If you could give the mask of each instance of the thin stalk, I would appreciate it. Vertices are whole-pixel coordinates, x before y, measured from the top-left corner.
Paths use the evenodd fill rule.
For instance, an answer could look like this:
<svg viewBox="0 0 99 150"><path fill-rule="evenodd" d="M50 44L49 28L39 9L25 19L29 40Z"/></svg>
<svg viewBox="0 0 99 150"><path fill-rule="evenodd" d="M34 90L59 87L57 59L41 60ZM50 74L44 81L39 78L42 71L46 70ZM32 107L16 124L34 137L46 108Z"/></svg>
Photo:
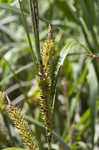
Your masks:
<svg viewBox="0 0 99 150"><path fill-rule="evenodd" d="M21 13L23 21L24 27L28 40L31 52L33 61L35 64L36 66L37 64L37 60L35 55L33 51L32 43L30 38L27 24L25 17L23 8L22 7L21 1L19 0L18 0L19 2Z"/></svg>
<svg viewBox="0 0 99 150"><path fill-rule="evenodd" d="M48 138L47 137L48 149L49 150L51 150L51 140L50 142Z"/></svg>
<svg viewBox="0 0 99 150"><path fill-rule="evenodd" d="M93 50L92 46L89 41L87 34L83 25L81 21L80 22L79 24L82 30L84 37L89 48L89 49Z"/></svg>
<svg viewBox="0 0 99 150"><path fill-rule="evenodd" d="M32 21L32 27L34 31L35 41L36 50L39 63L40 64L41 57L40 56L40 48L39 35L39 19L38 8L38 4L37 0L29 0L30 8L31 17Z"/></svg>

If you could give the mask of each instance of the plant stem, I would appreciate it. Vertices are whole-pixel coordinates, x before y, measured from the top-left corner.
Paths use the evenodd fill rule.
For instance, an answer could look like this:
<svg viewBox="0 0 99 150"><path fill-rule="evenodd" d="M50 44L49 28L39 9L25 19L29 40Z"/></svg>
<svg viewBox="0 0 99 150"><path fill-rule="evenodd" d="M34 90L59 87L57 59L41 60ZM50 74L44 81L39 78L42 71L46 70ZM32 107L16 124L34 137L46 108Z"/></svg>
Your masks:
<svg viewBox="0 0 99 150"><path fill-rule="evenodd" d="M51 150L51 140L48 139L48 136L47 138L48 148L48 150Z"/></svg>
<svg viewBox="0 0 99 150"><path fill-rule="evenodd" d="M30 50L32 58L34 63L36 64L34 65L38 65L38 63L33 49L31 39L29 34L27 22L25 17L27 16L24 15L24 11L20 0L18 0L19 2L21 13L23 21L24 27L27 37L30 48L31 52Z"/></svg>
<svg viewBox="0 0 99 150"><path fill-rule="evenodd" d="M29 0L30 7L30 11L32 23L32 27L34 31L35 42L37 57L39 58L37 58L40 63L40 47L39 34L39 18L38 5L38 1L36 0L32 1L34 0Z"/></svg>

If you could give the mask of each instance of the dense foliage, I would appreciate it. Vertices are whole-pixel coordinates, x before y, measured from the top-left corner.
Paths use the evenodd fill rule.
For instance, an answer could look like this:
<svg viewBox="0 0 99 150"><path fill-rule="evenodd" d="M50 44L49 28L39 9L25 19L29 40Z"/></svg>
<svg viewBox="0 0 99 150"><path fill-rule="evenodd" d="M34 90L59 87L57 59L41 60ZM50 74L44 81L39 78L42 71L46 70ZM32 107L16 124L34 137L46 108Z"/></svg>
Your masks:
<svg viewBox="0 0 99 150"><path fill-rule="evenodd" d="M95 150L99 150L99 121L98 117L99 113L99 97L98 93L99 75L99 27L99 0L32 0L0 0L0 150L25 150L27 147L30 150L36 150L38 146L40 150ZM35 9L34 5L38 1L38 12L32 11ZM49 23L52 29L48 29ZM30 139L33 135L33 140ZM35 140L37 144L35 147ZM6 94L2 93L6 91ZM31 149L31 143L33 144Z"/></svg>

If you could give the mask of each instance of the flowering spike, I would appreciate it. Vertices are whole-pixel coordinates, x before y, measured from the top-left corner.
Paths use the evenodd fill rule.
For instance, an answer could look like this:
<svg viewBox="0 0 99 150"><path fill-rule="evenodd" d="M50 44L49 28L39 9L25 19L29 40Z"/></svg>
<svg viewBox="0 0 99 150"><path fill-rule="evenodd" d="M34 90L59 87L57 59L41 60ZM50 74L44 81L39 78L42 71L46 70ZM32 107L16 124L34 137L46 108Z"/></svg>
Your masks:
<svg viewBox="0 0 99 150"><path fill-rule="evenodd" d="M35 140L34 138L33 140L33 136L27 123L24 119L23 115L21 113L20 109L17 108L13 106L11 106L8 111L10 119L12 120L15 126L18 130L21 137L24 142L29 148L29 150L38 150L38 146L36 141Z"/></svg>
<svg viewBox="0 0 99 150"><path fill-rule="evenodd" d="M49 24L48 35L48 40L44 42L42 51L41 56L42 63L41 67L42 67L41 71L38 76L38 80L40 91L40 101L41 111L42 119L44 123L46 128L48 138L49 137L51 137L52 129L52 120L51 103L51 87L52 81L51 76L53 64L53 54L54 44L52 40L50 39L51 37L51 27Z"/></svg>
<svg viewBox="0 0 99 150"><path fill-rule="evenodd" d="M29 150L39 150L36 140L37 139L34 139L31 131L27 123L24 119L24 117L21 113L20 109L19 109L11 104L11 102L8 97L6 93L5 97L6 96L8 103L9 107L8 109L8 113L10 118L13 122L13 123L18 130L20 135L22 139L26 145L27 146L29 147Z"/></svg>

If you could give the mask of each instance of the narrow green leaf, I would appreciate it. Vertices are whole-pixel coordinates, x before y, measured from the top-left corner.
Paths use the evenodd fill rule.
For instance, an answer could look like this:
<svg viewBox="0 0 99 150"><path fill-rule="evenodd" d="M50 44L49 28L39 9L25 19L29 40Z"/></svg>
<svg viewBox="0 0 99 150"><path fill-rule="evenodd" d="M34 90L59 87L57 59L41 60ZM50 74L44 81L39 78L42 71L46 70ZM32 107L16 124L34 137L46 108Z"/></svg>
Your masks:
<svg viewBox="0 0 99 150"><path fill-rule="evenodd" d="M95 18L96 20L95 15L95 1L91 0L85 0L86 7L88 12L89 12L90 16L90 18L93 24L95 23Z"/></svg>
<svg viewBox="0 0 99 150"><path fill-rule="evenodd" d="M84 124L83 126L77 134L78 138L81 137L88 128L90 125L90 120L87 120Z"/></svg>
<svg viewBox="0 0 99 150"><path fill-rule="evenodd" d="M86 64L84 69L82 73L76 82L72 87L69 92L69 95L70 97L76 87L79 85L80 86L78 91L77 92L76 96L74 97L73 97L70 108L70 118L72 118L75 110L76 108L77 102L78 102L82 87L83 87L83 83L85 82L85 78L87 74L88 68L89 63L90 63L89 59L87 59L86 62Z"/></svg>
<svg viewBox="0 0 99 150"><path fill-rule="evenodd" d="M52 89L51 91L52 95L52 113L54 109L55 100L56 88L56 84L59 72L60 68L63 64L66 57L72 48L75 44L73 41L70 41L66 43L66 44L61 51L59 55L59 58L55 67L54 76L53 74L53 78L52 81L53 79L52 84L51 90Z"/></svg>
<svg viewBox="0 0 99 150"><path fill-rule="evenodd" d="M20 9L15 7L16 6L12 6L6 3L0 3L0 8L11 11L18 14L22 14L21 13Z"/></svg>
<svg viewBox="0 0 99 150"><path fill-rule="evenodd" d="M78 21L77 14L76 13L72 8L70 3L68 2L70 1L66 1L64 0L58 1L56 0L55 2L57 7L61 10L66 17L71 20L79 22Z"/></svg>
<svg viewBox="0 0 99 150"><path fill-rule="evenodd" d="M79 128L83 123L84 125L84 123L90 116L90 109L87 109L87 110L82 116L79 122L77 122L76 127Z"/></svg>
<svg viewBox="0 0 99 150"><path fill-rule="evenodd" d="M98 90L98 83L96 74L93 64L91 64L93 63L89 64L88 71L88 78L89 86L90 98L90 102L91 116L91 124L92 138L92 150L94 147L94 143L95 129L95 125L96 111L96 101Z"/></svg>
<svg viewBox="0 0 99 150"><path fill-rule="evenodd" d="M85 49L88 53L89 54L95 55L91 52L93 51L91 50L85 45L81 43L79 43L81 47Z"/></svg>
<svg viewBox="0 0 99 150"><path fill-rule="evenodd" d="M87 75L88 65L86 65L80 76L79 75L78 79L71 88L69 92L69 96L71 96L77 86L80 84L80 85L83 84L83 83L85 79L86 73Z"/></svg>
<svg viewBox="0 0 99 150"><path fill-rule="evenodd" d="M93 39L94 46L97 50L98 46L97 39L95 32L93 28L93 23L91 19L90 14L88 11L85 1L86 0L80 0L80 4L83 11L84 19L88 28L89 29Z"/></svg>
<svg viewBox="0 0 99 150"><path fill-rule="evenodd" d="M87 10L85 0L81 1L83 0L80 0L80 4L83 11L83 12L87 26L89 26L90 29L92 29L92 24L90 16L88 12L88 8Z"/></svg>
<svg viewBox="0 0 99 150"><path fill-rule="evenodd" d="M31 64L28 64L22 67L16 71L15 71L13 75L13 73L9 74L7 77L2 80L1 79L0 86L4 84L6 82L11 78L14 77L14 74L16 75L25 70L33 66L33 63L29 63Z"/></svg>

